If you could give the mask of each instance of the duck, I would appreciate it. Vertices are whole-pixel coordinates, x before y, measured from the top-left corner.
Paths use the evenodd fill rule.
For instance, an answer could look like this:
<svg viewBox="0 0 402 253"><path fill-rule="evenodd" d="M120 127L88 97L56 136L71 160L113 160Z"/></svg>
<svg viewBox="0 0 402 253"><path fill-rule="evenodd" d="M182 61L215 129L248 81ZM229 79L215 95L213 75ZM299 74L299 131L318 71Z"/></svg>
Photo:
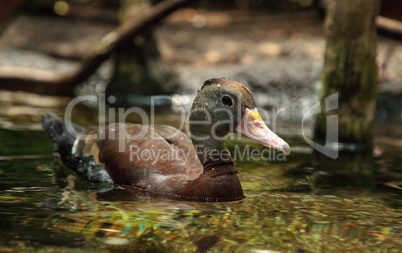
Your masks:
<svg viewBox="0 0 402 253"><path fill-rule="evenodd" d="M117 185L137 194L140 193L151 196L181 200L214 202L243 200L245 197L234 161L225 145L224 141L230 133L236 133L244 135L268 147L282 151L287 156L290 152L290 146L266 126L259 113L251 92L246 86L238 82L223 78L213 78L204 82L202 87L198 90L189 113L189 130L187 134L171 126L152 124L114 123L100 129L87 129L69 121L65 121L57 116L49 113L42 116L41 121L43 128L56 146L60 158L64 165L74 171L79 178L83 181L108 185Z"/></svg>

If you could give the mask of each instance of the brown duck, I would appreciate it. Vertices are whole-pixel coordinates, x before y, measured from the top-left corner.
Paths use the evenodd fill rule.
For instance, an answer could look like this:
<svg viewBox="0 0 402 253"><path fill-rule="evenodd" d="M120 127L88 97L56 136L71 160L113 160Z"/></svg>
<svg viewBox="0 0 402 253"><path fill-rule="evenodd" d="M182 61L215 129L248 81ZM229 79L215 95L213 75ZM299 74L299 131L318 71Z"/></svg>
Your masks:
<svg viewBox="0 0 402 253"><path fill-rule="evenodd" d="M69 122L64 121L52 114L47 114L42 117L42 123L43 127L57 147L62 161L68 167L75 171L81 179L90 182L109 184L119 184L134 192L169 198L196 201L231 201L243 199L244 195L234 162L224 144L224 139L227 134L234 132L243 134L269 147L280 150L287 154L291 151L289 145L270 130L262 120L256 108L255 102L249 89L242 84L231 80L214 78L206 81L195 97L190 113L189 136L170 126L162 125L145 125L118 123L110 125L103 129L90 131Z"/></svg>

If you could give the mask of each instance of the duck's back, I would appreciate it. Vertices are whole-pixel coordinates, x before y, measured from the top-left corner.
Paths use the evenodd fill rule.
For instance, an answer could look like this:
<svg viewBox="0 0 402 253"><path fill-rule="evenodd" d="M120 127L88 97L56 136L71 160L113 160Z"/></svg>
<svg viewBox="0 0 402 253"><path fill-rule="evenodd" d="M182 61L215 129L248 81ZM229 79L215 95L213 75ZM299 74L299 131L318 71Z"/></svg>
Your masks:
<svg viewBox="0 0 402 253"><path fill-rule="evenodd" d="M178 130L172 127L164 125L152 125L124 124L120 123L108 126L103 132L97 132L100 135L104 134L106 138L100 138L95 141L99 150L98 159L100 163L102 163L115 183L126 185L133 185L146 191L167 193L171 191L190 180L193 180L201 174L203 170L202 166L197 156L193 145L189 137Z"/></svg>
<svg viewBox="0 0 402 253"><path fill-rule="evenodd" d="M100 182L111 180L115 183L123 185L130 185L145 191L164 194L170 194L187 182L196 178L202 173L203 169L190 138L175 128L164 125L147 125L116 123L100 130L87 131L77 126L79 134L75 136L67 131L64 121L53 115L47 114L42 120L43 126L57 146L64 163L87 181ZM106 179L105 172L109 175L110 179Z"/></svg>

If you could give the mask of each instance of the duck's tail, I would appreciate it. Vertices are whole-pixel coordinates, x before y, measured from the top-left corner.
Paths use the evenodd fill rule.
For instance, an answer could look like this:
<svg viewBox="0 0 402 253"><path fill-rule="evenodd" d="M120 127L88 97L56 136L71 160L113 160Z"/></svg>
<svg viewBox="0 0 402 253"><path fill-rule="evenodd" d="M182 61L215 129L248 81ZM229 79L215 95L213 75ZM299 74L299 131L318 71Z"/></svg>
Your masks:
<svg viewBox="0 0 402 253"><path fill-rule="evenodd" d="M74 170L77 166L80 159L72 155L72 148L77 137L73 135L75 133L72 131L68 131L67 127L64 120L53 114L48 113L43 115L41 119L42 126L45 131L49 136L53 142L56 146L59 153L62 161L67 167ZM77 133L83 132L85 130L78 125L72 124L73 130Z"/></svg>
<svg viewBox="0 0 402 253"><path fill-rule="evenodd" d="M43 115L41 119L42 127L56 146L61 159L65 166L71 169L82 179L89 182L100 183L114 183L104 168L100 165L96 163L96 159L92 156L76 156L73 152L73 148L77 138L77 135L86 131L86 129L78 125L71 123L67 124L64 120L53 114L49 113Z"/></svg>

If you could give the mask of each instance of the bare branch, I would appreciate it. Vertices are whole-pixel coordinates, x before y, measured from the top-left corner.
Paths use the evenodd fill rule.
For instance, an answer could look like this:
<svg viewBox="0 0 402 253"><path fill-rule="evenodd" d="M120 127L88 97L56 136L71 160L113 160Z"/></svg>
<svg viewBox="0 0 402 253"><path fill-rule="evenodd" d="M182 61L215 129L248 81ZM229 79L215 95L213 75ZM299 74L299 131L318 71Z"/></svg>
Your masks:
<svg viewBox="0 0 402 253"><path fill-rule="evenodd" d="M394 19L389 18L382 16L377 16L376 21L377 26L378 28L383 29L389 32L397 34L402 35L402 22Z"/></svg>
<svg viewBox="0 0 402 253"><path fill-rule="evenodd" d="M76 70L68 74L56 74L45 71L31 71L12 69L0 68L0 77L1 89L25 91L48 95L73 96L73 88L78 84L86 80L110 55L114 51L125 44L135 36L140 34L144 31L154 26L170 14L184 5L190 3L190 0L166 0L150 9L150 11L141 17L136 17L128 20L115 30L104 36L101 40L80 63Z"/></svg>

